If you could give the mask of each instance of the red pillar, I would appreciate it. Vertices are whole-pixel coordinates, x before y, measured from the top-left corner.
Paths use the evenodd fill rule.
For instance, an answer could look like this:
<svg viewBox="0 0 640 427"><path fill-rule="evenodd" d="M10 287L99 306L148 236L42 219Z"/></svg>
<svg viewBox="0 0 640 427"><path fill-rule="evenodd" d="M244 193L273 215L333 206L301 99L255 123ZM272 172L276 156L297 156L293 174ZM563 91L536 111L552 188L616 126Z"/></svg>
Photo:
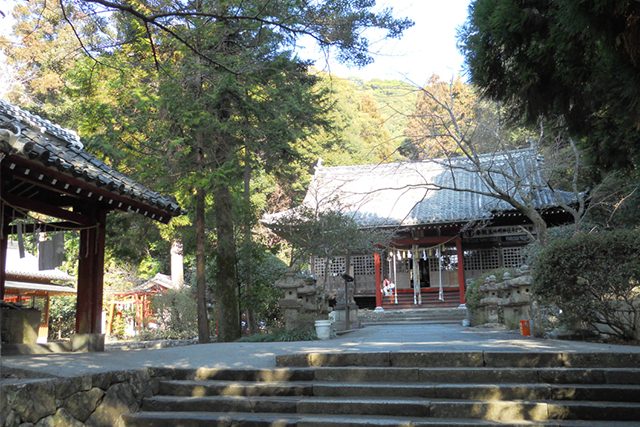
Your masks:
<svg viewBox="0 0 640 427"><path fill-rule="evenodd" d="M104 256L105 234L106 211L98 210L92 216L95 220L95 227L80 231L80 240L76 316L76 333L101 333L103 288Z"/></svg>
<svg viewBox="0 0 640 427"><path fill-rule="evenodd" d="M382 274L381 267L381 258L379 252L374 252L374 264L375 276L376 298L376 307L382 307L382 303L381 278Z"/></svg>
<svg viewBox="0 0 640 427"><path fill-rule="evenodd" d="M460 300L460 304L465 304L465 287L464 264L464 253L462 247L462 238L457 236L456 242L458 265L457 275L459 288Z"/></svg>

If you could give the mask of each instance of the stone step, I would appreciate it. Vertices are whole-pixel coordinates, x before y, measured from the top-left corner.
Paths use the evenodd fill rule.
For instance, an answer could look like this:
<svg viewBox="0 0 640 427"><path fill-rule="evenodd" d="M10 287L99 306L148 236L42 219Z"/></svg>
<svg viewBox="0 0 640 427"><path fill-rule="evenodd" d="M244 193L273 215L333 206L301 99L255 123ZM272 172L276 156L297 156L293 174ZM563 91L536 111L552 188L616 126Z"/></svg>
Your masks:
<svg viewBox="0 0 640 427"><path fill-rule="evenodd" d="M429 418L417 419L412 417L394 416L370 416L299 414L257 413L209 412L141 412L122 416L128 427L179 427L230 426L276 427L294 426L307 427L375 426L428 427L472 427L481 426L485 427L524 426L530 427L534 426L543 427L549 426L564 427L637 427L638 423L634 421L605 421L555 420L546 422L516 421L504 422L474 419Z"/></svg>
<svg viewBox="0 0 640 427"><path fill-rule="evenodd" d="M313 395L314 382L265 382L243 381L198 380L167 380L159 382L158 395L186 396L292 396Z"/></svg>
<svg viewBox="0 0 640 427"><path fill-rule="evenodd" d="M390 319L385 319L383 320L369 320L361 321L361 326L391 325L422 325L437 324L441 325L446 324L453 324L457 325L461 323L461 320L449 319L434 320L416 319L402 319L398 320Z"/></svg>
<svg viewBox="0 0 640 427"><path fill-rule="evenodd" d="M347 398L284 396L275 397L259 396L255 397L217 396L189 397L171 396L157 396L143 399L142 411L213 412L258 412L347 415L390 416L400 414L411 417L457 418L477 418L494 421L546 421L557 419L640 421L640 404L628 402L557 401L553 400L538 401L532 400L498 400L494 401L410 398Z"/></svg>
<svg viewBox="0 0 640 427"><path fill-rule="evenodd" d="M221 380L273 382L290 381L310 381L315 379L315 369L311 368L295 368L285 367L283 368L264 369L244 368L237 369L229 368L200 368L196 369L180 368L150 368L150 376L161 379L163 378L181 380Z"/></svg>
<svg viewBox="0 0 640 427"><path fill-rule="evenodd" d="M365 320L440 320L445 319L460 320L466 318L466 311L463 309L453 308L445 311L439 310L432 312L429 310L410 310L408 313L407 310L386 310L382 312L375 313L367 313L369 314Z"/></svg>
<svg viewBox="0 0 640 427"><path fill-rule="evenodd" d="M161 379L192 380L217 380L271 382L298 381L348 382L381 383L423 383L488 384L501 383L506 384L525 383L580 384L640 384L640 368L483 368L459 368L445 367L423 368L397 367L354 367L297 368L259 369L197 369L153 369L154 377Z"/></svg>
<svg viewBox="0 0 640 427"><path fill-rule="evenodd" d="M362 382L355 383L335 382L272 382L197 380L171 380L159 382L158 395L191 397L214 396L300 396L345 397L409 397L463 399L494 401L503 399L510 400L592 400L627 402L640 402L640 385L564 384L538 384L534 383L508 384L460 384L434 383Z"/></svg>
<svg viewBox="0 0 640 427"><path fill-rule="evenodd" d="M322 381L355 382L394 382L401 381L409 383L417 383L421 382L432 383L533 383L574 384L640 384L640 368L605 368L601 369L581 368L371 368L349 367L336 367L334 368L318 368L315 373L315 379Z"/></svg>
<svg viewBox="0 0 640 427"><path fill-rule="evenodd" d="M334 367L345 366L376 367L470 367L474 368L491 367L509 367L520 368L524 367L539 368L549 367L580 368L598 367L603 368L640 368L640 352L634 353L607 353L603 352L595 353L545 352L505 351L463 352L386 352L364 353L355 352L333 353L303 353L282 355L276 356L276 362L278 367L319 367L330 366Z"/></svg>

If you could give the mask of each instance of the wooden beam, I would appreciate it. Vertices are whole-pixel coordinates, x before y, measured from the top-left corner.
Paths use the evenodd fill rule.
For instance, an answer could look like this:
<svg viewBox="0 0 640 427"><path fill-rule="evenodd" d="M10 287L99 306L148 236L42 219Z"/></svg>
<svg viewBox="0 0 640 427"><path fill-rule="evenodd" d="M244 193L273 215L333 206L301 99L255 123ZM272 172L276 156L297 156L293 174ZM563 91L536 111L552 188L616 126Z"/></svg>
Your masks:
<svg viewBox="0 0 640 427"><path fill-rule="evenodd" d="M72 222L64 221L60 221L61 222L41 223L37 224L29 223L22 225L24 233L32 233L37 230L44 231L55 231L60 229L65 230L72 229L70 230L84 228L85 226L77 224ZM12 235L17 234L17 225L12 225L8 227L8 234Z"/></svg>
<svg viewBox="0 0 640 427"><path fill-rule="evenodd" d="M43 181L41 182L31 179L30 182L46 188L55 188L56 191L83 199L87 197L79 196L74 191L79 188L87 192L93 193L92 197L97 200L101 195L103 198L103 205L107 208L107 200L115 201L110 205L110 209L116 209L126 211L129 206L133 210L148 211L149 214L154 214L159 218L163 218L163 223L168 223L172 217L171 213L151 204L131 198L98 186L54 169L18 156L10 156L2 163L14 163L22 168L27 168L32 169L31 175L43 174L49 178L53 178L58 182L54 185ZM28 179L28 176L20 176L20 179ZM68 184L69 188L64 188L64 184ZM117 206L121 203L120 207Z"/></svg>
<svg viewBox="0 0 640 427"><path fill-rule="evenodd" d="M412 245L429 244L427 245L440 244L445 243L450 241L456 236L431 236L427 237L422 237L399 239L394 239L392 243L395 247L402 246L407 246L411 247Z"/></svg>
<svg viewBox="0 0 640 427"><path fill-rule="evenodd" d="M92 218L92 222L97 227L80 230L80 242L78 272L78 278L76 320L76 333L101 333L102 302L103 294L104 256L106 210L99 210L94 207L85 214Z"/></svg>
<svg viewBox="0 0 640 427"><path fill-rule="evenodd" d="M91 222L89 218L76 212L69 211L58 207L54 206L32 199L25 198L9 194L4 194L4 199L9 204L18 208L36 212L53 217L65 220L85 226L91 225Z"/></svg>

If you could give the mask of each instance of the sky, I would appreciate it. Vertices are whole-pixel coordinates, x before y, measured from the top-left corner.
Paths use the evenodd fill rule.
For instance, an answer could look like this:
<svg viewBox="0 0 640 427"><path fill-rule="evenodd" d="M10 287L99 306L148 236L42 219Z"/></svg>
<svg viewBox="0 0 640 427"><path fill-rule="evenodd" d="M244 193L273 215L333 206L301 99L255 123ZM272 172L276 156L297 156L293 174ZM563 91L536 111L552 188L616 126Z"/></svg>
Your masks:
<svg viewBox="0 0 640 427"><path fill-rule="evenodd" d="M470 0L378 0L377 8L392 7L395 17L410 17L416 24L406 31L400 39L382 39L381 35L371 30L367 34L370 38L370 49L375 62L363 68L347 67L332 60L327 61L316 49L309 46L300 52L302 58L315 60L316 68L328 71L340 77L357 77L364 80L377 79L398 79L418 85L424 84L433 73L446 80L463 72L463 58L456 46L456 31L466 20ZM9 34L11 25L10 15L0 19L0 34ZM0 0L5 12L16 0ZM0 73L5 74L6 70L0 57ZM2 76L0 76L0 92L2 88Z"/></svg>
<svg viewBox="0 0 640 427"><path fill-rule="evenodd" d="M464 24L468 13L469 0L378 0L378 7L392 7L395 17L410 17L416 24L404 33L403 37L399 39L381 40L373 35L370 40L370 48L373 54L374 63L360 69L346 67L333 61L326 62L325 58L314 52L308 53L309 59L315 59L317 68L328 70L341 77L357 77L367 80L375 78L405 80L419 85L424 84L432 74L437 74L446 80L453 76L462 74L464 58L458 50L456 37L457 29ZM304 51L301 56L305 57Z"/></svg>

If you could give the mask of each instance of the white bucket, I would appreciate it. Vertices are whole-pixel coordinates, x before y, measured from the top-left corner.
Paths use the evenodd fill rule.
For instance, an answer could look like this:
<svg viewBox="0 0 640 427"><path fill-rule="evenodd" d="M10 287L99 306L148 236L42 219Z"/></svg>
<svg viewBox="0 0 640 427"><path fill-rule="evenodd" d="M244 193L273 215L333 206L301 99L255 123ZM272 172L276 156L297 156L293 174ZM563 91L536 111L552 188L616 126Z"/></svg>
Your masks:
<svg viewBox="0 0 640 427"><path fill-rule="evenodd" d="M330 338L331 328L331 321L329 320L316 320L315 322L315 326L316 332L318 339L322 340L326 340Z"/></svg>

